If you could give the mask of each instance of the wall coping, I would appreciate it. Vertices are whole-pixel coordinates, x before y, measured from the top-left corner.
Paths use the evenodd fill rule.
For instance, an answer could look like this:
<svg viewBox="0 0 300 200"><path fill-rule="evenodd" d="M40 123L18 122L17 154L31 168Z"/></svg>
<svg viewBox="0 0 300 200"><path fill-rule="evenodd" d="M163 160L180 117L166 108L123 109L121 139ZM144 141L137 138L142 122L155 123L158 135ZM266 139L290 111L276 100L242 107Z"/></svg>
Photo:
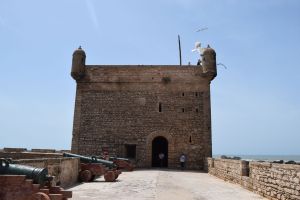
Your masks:
<svg viewBox="0 0 300 200"><path fill-rule="evenodd" d="M233 163L239 164L243 162L248 162L245 160L241 160L227 159L215 158L211 158L216 161L221 161Z"/></svg>
<svg viewBox="0 0 300 200"><path fill-rule="evenodd" d="M13 163L17 164L20 163L25 163L38 162L51 161L55 162L56 161L62 162L61 161L69 160L78 159L79 161L79 158L67 157L63 157L59 158L46 158L30 159L21 159L13 160Z"/></svg>
<svg viewBox="0 0 300 200"><path fill-rule="evenodd" d="M249 167L264 167L280 169L293 169L298 171L299 170L300 172L300 165L296 164L283 164L267 162L268 161L262 162L255 161L239 160L228 159L214 158L208 157L207 160L212 161L220 161L230 163L234 163L239 164L245 162L249 162Z"/></svg>

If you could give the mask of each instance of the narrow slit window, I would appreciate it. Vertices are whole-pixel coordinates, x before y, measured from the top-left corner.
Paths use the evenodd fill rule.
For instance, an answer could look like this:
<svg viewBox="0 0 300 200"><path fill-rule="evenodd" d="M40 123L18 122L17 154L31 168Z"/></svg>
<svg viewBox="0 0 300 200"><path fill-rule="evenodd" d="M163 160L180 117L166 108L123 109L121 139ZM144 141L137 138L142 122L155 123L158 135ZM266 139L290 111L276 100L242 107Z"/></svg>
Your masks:
<svg viewBox="0 0 300 200"><path fill-rule="evenodd" d="M182 96L185 96L184 92L183 94L182 92Z"/></svg>
<svg viewBox="0 0 300 200"><path fill-rule="evenodd" d="M196 98L198 95L198 93L196 91L195 94Z"/></svg>
<svg viewBox="0 0 300 200"><path fill-rule="evenodd" d="M160 101L159 104L159 112L162 112L162 105Z"/></svg>
<svg viewBox="0 0 300 200"><path fill-rule="evenodd" d="M192 143L192 136L190 136L189 139L189 143Z"/></svg>
<svg viewBox="0 0 300 200"><path fill-rule="evenodd" d="M183 108L180 110L183 112L185 112L185 109Z"/></svg>
<svg viewBox="0 0 300 200"><path fill-rule="evenodd" d="M195 110L198 114L199 110L197 107Z"/></svg>

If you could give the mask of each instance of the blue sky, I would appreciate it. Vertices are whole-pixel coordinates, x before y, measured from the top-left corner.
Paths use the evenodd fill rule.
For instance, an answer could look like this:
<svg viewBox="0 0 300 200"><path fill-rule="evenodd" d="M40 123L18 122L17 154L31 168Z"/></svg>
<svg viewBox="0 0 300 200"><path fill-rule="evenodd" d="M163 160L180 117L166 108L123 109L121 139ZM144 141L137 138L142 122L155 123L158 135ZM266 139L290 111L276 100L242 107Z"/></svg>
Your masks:
<svg viewBox="0 0 300 200"><path fill-rule="evenodd" d="M75 92L75 82L70 76L71 57L74 50L81 44L87 54L87 64L178 64L177 34L181 35L183 63L196 63L198 55L191 52L197 40L205 45L209 44L216 50L218 62L224 63L228 68L218 67L218 75L211 85L213 136L213 153L218 154L300 154L300 96L299 92L300 80L300 68L299 64L300 52L300 1L294 0L163 0L129 0L125 1L117 0L104 1L82 0L47 1L33 0L22 1L12 0L0 0L0 67L1 71L0 86L0 147L52 148L61 149L69 149L71 144L72 127ZM206 31L196 33L195 29L209 27Z"/></svg>

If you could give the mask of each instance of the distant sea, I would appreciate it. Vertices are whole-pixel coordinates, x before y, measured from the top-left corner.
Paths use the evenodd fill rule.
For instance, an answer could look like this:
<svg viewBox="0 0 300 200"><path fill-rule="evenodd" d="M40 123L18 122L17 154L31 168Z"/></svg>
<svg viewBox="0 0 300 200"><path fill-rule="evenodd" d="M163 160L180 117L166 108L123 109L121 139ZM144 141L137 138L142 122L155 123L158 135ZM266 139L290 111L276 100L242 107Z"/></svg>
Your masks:
<svg viewBox="0 0 300 200"><path fill-rule="evenodd" d="M300 155L228 155L224 154L227 156L233 157L234 156L240 157L244 160L257 160L270 161L281 160L288 161L292 160L295 161L300 162ZM222 155L213 155L214 158L218 158Z"/></svg>

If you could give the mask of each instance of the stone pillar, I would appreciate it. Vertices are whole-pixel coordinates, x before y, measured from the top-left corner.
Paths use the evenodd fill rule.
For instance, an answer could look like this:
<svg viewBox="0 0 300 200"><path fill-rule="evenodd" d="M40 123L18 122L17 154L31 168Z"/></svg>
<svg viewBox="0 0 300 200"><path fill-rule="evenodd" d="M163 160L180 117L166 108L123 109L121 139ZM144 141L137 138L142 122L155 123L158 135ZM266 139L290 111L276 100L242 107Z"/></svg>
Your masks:
<svg viewBox="0 0 300 200"><path fill-rule="evenodd" d="M243 176L249 176L249 162L247 161L242 160L240 164L240 170L241 168L240 175Z"/></svg>

